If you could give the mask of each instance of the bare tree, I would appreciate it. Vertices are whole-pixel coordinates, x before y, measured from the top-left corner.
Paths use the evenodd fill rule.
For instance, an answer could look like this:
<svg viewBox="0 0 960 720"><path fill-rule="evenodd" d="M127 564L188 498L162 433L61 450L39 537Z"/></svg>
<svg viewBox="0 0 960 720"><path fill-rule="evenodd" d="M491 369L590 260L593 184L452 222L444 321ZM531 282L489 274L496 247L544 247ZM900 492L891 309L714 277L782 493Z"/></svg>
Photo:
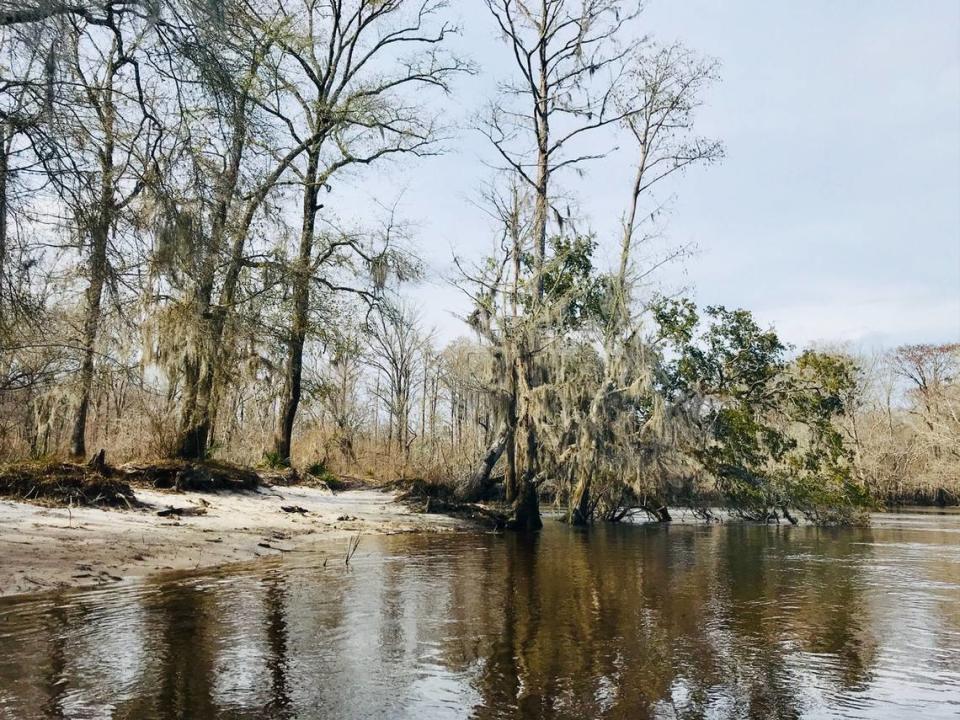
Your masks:
<svg viewBox="0 0 960 720"><path fill-rule="evenodd" d="M456 30L439 17L447 3L441 0L353 0L349 2L304 2L300 12L288 11L286 2L279 5L286 33L279 46L276 71L287 98L269 109L280 119L294 143L310 137L298 175L302 188L300 238L290 275L292 297L280 415L274 449L276 456L289 463L293 429L300 401L304 346L308 335L311 294L314 284L323 292L369 295L376 290L376 276L369 285L341 284L332 279L328 267L359 260L371 269L387 260L386 254L374 252L349 235L329 237L318 248L317 225L321 193L341 170L355 166L368 166L393 156L424 156L437 151L438 127L421 100L424 89L447 91L450 77L469 68L465 63L445 53L445 45Z"/></svg>
<svg viewBox="0 0 960 720"><path fill-rule="evenodd" d="M363 358L360 337L348 332L339 341L329 361L326 376L326 390L323 395L323 404L334 422L335 430L335 443L342 456L349 461L356 461L355 439L362 428L366 415L363 410L360 400L360 383L363 367Z"/></svg>
<svg viewBox="0 0 960 720"><path fill-rule="evenodd" d="M601 316L600 339L604 352L605 372L584 416L577 418L578 478L572 495L568 517L575 525L590 522L595 502L591 495L591 480L611 424L619 403L649 375L653 352L638 345L639 324L635 320L634 288L660 266L676 257L675 251L648 260L648 267L637 267L634 262L638 241L643 242L639 220L641 204L656 207L657 201L651 195L662 181L694 164L708 164L721 159L724 150L719 142L693 135L694 114L706 86L717 77L715 64L698 58L683 48L675 45L664 48L643 48L634 52L626 69L626 82L619 90L615 103L624 111L622 123L634 141L638 159L623 218L618 267L608 286L607 309Z"/></svg>
<svg viewBox="0 0 960 720"><path fill-rule="evenodd" d="M414 386L418 366L426 341L420 328L419 318L409 308L401 307L396 308L384 307L369 315L365 336L367 344L366 360L384 380L376 392L388 411L391 429L387 439L388 446L395 442L397 450L405 460L409 457L410 446L412 441L411 416L413 409Z"/></svg>

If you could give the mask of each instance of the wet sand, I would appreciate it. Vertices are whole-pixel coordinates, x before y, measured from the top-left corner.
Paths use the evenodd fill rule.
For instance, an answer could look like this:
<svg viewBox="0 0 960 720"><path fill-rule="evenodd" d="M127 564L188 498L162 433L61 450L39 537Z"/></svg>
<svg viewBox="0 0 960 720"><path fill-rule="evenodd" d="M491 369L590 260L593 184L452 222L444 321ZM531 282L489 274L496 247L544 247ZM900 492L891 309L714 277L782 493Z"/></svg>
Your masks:
<svg viewBox="0 0 960 720"><path fill-rule="evenodd" d="M416 514L395 500L394 494L370 490L347 491L334 494L322 489L299 487L265 487L251 493L178 493L136 489L136 497L151 507L135 510L47 507L4 500L0 501L0 597L69 587L92 586L165 571L211 567L289 552L310 551L311 542L343 539L345 553L348 539L354 535L433 531L450 532L464 528L464 522L443 516ZM204 515L160 517L157 512L171 506L178 508L204 508ZM308 511L304 514L284 512L281 506L296 506Z"/></svg>

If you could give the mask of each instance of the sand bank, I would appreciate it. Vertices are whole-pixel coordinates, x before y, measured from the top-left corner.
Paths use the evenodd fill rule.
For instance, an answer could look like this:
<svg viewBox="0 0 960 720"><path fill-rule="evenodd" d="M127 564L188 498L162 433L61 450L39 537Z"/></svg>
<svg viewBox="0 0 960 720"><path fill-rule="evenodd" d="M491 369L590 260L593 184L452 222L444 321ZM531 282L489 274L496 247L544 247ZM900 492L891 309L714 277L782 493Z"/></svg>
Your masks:
<svg viewBox="0 0 960 720"><path fill-rule="evenodd" d="M0 596L42 592L59 588L98 585L159 572L210 567L309 548L311 541L346 539L359 533L374 534L428 531L454 531L464 527L464 522L441 515L418 515L396 501L393 494L368 489L336 493L311 487L265 487L246 493L179 493L136 489L136 498L149 507L131 510L50 507L0 500ZM170 506L204 514L160 517L157 512ZM285 512L283 506L293 506L306 512Z"/></svg>

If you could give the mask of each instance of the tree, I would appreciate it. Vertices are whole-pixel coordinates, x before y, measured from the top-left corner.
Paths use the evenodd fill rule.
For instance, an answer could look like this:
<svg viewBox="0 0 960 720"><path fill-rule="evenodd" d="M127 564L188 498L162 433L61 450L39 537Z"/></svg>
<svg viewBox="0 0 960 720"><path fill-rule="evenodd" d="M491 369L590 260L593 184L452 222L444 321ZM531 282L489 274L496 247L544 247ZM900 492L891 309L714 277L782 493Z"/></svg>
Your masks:
<svg viewBox="0 0 960 720"><path fill-rule="evenodd" d="M109 244L120 220L120 213L132 203L144 188L144 178L149 170L139 163L149 158L160 131L153 116L140 114L142 97L128 95L131 81L125 83L122 73L126 65L122 47L115 38L106 55L97 59L92 67L84 67L88 61L80 55L81 34L76 33L71 56L71 71L86 100L84 104L91 111L91 117L74 125L76 131L87 132L80 144L93 151L96 170L79 169L85 175L71 192L71 202L80 235L89 237L89 253L87 257L85 304L81 340L82 354L79 394L71 441L71 454L82 457L86 452L86 428L92 387L97 338L101 322L103 295L115 264L110 261ZM79 153L70 154L74 163ZM60 187L66 189L66 185L58 180Z"/></svg>
<svg viewBox="0 0 960 720"><path fill-rule="evenodd" d="M570 502L570 521L588 523L596 504L590 489L601 456L612 457L619 439L607 431L621 413L631 414L634 402L626 391L643 383L650 369L637 361L651 355L643 351L635 287L663 264L683 254L682 248L653 259L647 267L637 267L633 259L644 240L643 219L656 216L661 206L654 193L661 182L695 164L706 164L722 158L722 145L693 135L693 119L704 88L716 77L715 66L678 46L659 48L643 40L631 47L619 42L640 14L637 3L548 1L535 7L509 1L487 3L517 62L517 81L504 85L502 95L517 102L499 102L492 107L483 129L508 175L508 192L491 193L492 213L504 228L501 256L468 278L478 288L473 323L495 347L507 371L504 392L508 498L523 496L526 510L517 505L518 525L527 525L522 516L533 517L530 488L562 465L565 478L572 472L575 488L562 490ZM569 201L562 205L554 181L562 171L573 170L581 176L587 163L604 158L603 142L614 143L619 132L634 141L637 160L619 240L619 264L611 274L594 267L593 252L602 240L579 229ZM578 336L590 335L601 349L599 379L574 373L566 358L578 356ZM515 455L526 466L518 481L513 470ZM588 386L592 397L578 394Z"/></svg>
<svg viewBox="0 0 960 720"><path fill-rule="evenodd" d="M157 348L154 355L164 359L167 370L182 393L176 456L188 458L205 458L226 381L225 373L231 359L227 335L240 304L244 271L257 267L249 251L251 229L263 211L265 202L294 163L316 140L312 134L289 146L260 147L261 125L271 115L263 100L275 80L268 61L283 25L274 18L262 18L250 8L227 4L205 20L203 12L178 45L181 55L167 60L174 65L162 73L176 84L175 104L181 121L168 158L169 166L153 190L155 231L162 239L160 259L171 281L183 286L183 296L156 321L162 323L190 318L185 329L191 335L159 333L175 340L177 348ZM204 127L185 120L197 116L210 121Z"/></svg>
<svg viewBox="0 0 960 720"><path fill-rule="evenodd" d="M359 260L371 269L390 260L386 250L375 252L348 234L318 239L316 229L322 190L330 191L333 177L351 166L369 166L392 156L423 156L436 152L439 129L422 102L423 90L438 89L446 93L451 77L469 69L464 62L446 54L445 46L456 29L438 18L447 4L441 1L381 0L353 0L349 2L305 2L299 14L289 10L284 3L279 8L284 24L275 71L286 98L269 109L280 119L295 143L309 136L302 168L297 168L302 190L300 239L290 273L292 296L280 414L273 452L289 463L294 424L300 401L304 345L308 335L311 296L314 284L325 293L355 293L368 296L377 289L376 277L369 285L340 284L330 277L331 267Z"/></svg>
<svg viewBox="0 0 960 720"><path fill-rule="evenodd" d="M577 169L587 161L600 158L604 153L577 147L595 132L623 121L636 110L614 102L629 51L619 44L621 34L639 14L639 4L600 0L577 3L567 0L546 0L534 8L514 0L486 0L487 6L507 44L515 64L516 80L502 85L503 102L493 104L482 129L507 171L530 190L531 217L528 237L523 238L522 253L529 253L528 270L514 281L529 293L530 303L501 339L516 401L517 427L508 423L509 443L521 469L517 478L512 525L533 530L541 525L536 495L540 464L536 395L546 379L536 360L550 319L545 290L549 230L551 212L562 235L566 218L555 205L554 176L566 169Z"/></svg>
<svg viewBox="0 0 960 720"><path fill-rule="evenodd" d="M843 357L807 351L791 363L785 356L787 349L773 331L761 328L747 311L713 307L706 308L707 325L700 330L700 318L691 303L663 302L656 312L661 335L666 339L673 359L664 364L662 393L672 403L681 406L694 431L689 451L715 483L718 492L736 513L762 522L781 514L792 522L791 507L821 521L851 521L868 505L865 489L852 478L851 459L835 421L847 411L844 402L855 382L854 365Z"/></svg>
<svg viewBox="0 0 960 720"><path fill-rule="evenodd" d="M361 342L359 332L343 333L336 343L335 349L329 360L324 378L323 406L332 418L335 428L335 443L341 455L349 461L356 461L355 438L363 426L365 414L360 403L360 384L363 368L363 360Z"/></svg>
<svg viewBox="0 0 960 720"><path fill-rule="evenodd" d="M367 344L366 360L384 380L383 386L378 385L377 396L387 407L389 419L388 446L395 442L398 453L407 461L413 437L411 426L414 385L417 368L426 340L419 326L419 318L406 307L382 307L368 317L365 336Z"/></svg>
<svg viewBox="0 0 960 720"><path fill-rule="evenodd" d="M568 519L575 524L589 523L596 502L591 496L592 477L604 442L611 443L608 428L619 412L633 412L637 387L647 384L653 353L647 348L638 332L640 323L635 311L636 287L660 267L683 254L682 248L647 261L649 265L637 268L634 261L638 247L647 239L641 235L640 209L645 205L657 207L653 194L665 179L694 165L718 162L723 156L723 147L719 142L694 135L694 115L706 87L717 78L714 62L702 60L680 46L642 48L631 56L627 69L628 80L620 90L615 103L625 112L622 122L634 142L638 158L623 220L618 267L606 284L605 298L594 302L596 309L592 315L598 330L598 341L603 348L605 373L589 403L589 410L577 419L578 448L576 455L579 476L571 498Z"/></svg>
<svg viewBox="0 0 960 720"><path fill-rule="evenodd" d="M946 503L947 488L956 487L957 467L960 460L960 343L922 344L900 346L891 353L890 360L894 374L909 383L907 395L914 433L925 460L923 470L918 469L935 488L935 501L940 504Z"/></svg>
<svg viewBox="0 0 960 720"><path fill-rule="evenodd" d="M85 18L81 13L51 15L44 25L8 30L22 59L14 62L21 74L14 86L20 91L10 117L27 143L35 168L42 171L43 182L33 188L38 193L51 188L60 206L47 214L51 222L60 224L71 240L63 249L79 248L84 300L76 339L68 347L80 355L70 447L72 455L85 455L87 422L97 354L96 344L102 320L105 289L117 283L117 234L122 213L143 189L144 159L148 158L159 131L141 84L136 49L149 31L143 22L126 23L112 15L98 23ZM4 220L0 227L0 260L6 256L6 185L4 181ZM35 60L49 42L42 66ZM13 147L5 144L4 158Z"/></svg>

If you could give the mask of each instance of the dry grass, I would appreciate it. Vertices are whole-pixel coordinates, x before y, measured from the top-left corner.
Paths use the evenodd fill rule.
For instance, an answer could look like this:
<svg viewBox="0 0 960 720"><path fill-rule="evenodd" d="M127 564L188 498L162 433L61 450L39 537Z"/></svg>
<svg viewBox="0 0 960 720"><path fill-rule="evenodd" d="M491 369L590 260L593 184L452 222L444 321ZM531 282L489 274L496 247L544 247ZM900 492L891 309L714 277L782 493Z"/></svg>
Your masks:
<svg viewBox="0 0 960 720"><path fill-rule="evenodd" d="M182 491L212 492L221 491L250 491L262 484L260 476L254 471L239 465L220 461L190 462L170 460L148 463L130 463L120 467L115 470L131 483L149 486L155 488Z"/></svg>
<svg viewBox="0 0 960 720"><path fill-rule="evenodd" d="M130 484L117 476L115 471L109 468L95 469L88 466L68 463L19 463L21 464L0 466L0 495L22 501L61 506L84 506L133 507L138 505Z"/></svg>
<svg viewBox="0 0 960 720"><path fill-rule="evenodd" d="M261 485L261 478L254 470L223 462L194 463L179 461L160 461L149 463L134 463L116 467L105 465L99 467L65 462L22 462L0 466L0 495L20 501L59 506L101 506L125 508L138 506L132 487L139 486L178 491L211 492L223 491L232 492L250 491Z"/></svg>

